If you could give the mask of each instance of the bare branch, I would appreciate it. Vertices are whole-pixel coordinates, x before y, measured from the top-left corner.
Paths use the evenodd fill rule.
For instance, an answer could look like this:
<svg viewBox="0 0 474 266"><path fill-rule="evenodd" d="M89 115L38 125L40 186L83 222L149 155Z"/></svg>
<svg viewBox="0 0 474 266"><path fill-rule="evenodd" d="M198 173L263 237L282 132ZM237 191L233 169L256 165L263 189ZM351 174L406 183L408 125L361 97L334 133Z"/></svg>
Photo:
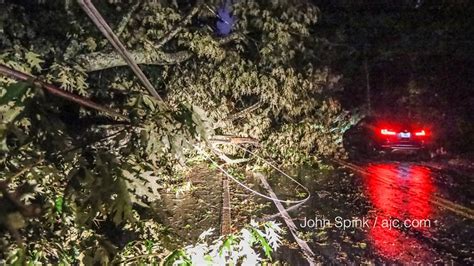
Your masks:
<svg viewBox="0 0 474 266"><path fill-rule="evenodd" d="M21 176L32 169L33 168L39 165L44 162L44 158L41 158L34 163L26 166L21 170L15 174L9 177L6 177L4 181L9 182L10 180L14 180Z"/></svg>
<svg viewBox="0 0 474 266"><path fill-rule="evenodd" d="M232 135L213 135L209 140L210 143L215 146L221 144L226 145L233 144L231 145L242 144L251 144L256 146L260 146L259 140L251 137L244 137Z"/></svg>
<svg viewBox="0 0 474 266"><path fill-rule="evenodd" d="M243 110L236 113L230 115L226 118L218 122L214 125L214 129L221 127L226 123L229 122L231 122L254 111L260 107L261 106L261 102L257 102L251 106L246 108Z"/></svg>
<svg viewBox="0 0 474 266"><path fill-rule="evenodd" d="M0 74L11 78L16 80L23 81L33 81L33 83L36 87L43 88L50 93L54 95L76 103L82 106L90 108L110 115L114 117L118 117L125 120L128 120L128 117L121 114L111 109L98 104L88 99L74 94L63 90L56 86L44 82L39 80L35 77L30 75L13 69L0 63Z"/></svg>
<svg viewBox="0 0 474 266"><path fill-rule="evenodd" d="M236 32L224 37L220 38L218 41L220 45L223 45L229 43L233 41L240 40L246 42L245 38L243 34L238 32Z"/></svg>
<svg viewBox="0 0 474 266"><path fill-rule="evenodd" d="M261 102L260 101L247 108L234 114L228 116L225 120L230 122L235 120L245 115L254 111L260 107L261 106Z"/></svg>

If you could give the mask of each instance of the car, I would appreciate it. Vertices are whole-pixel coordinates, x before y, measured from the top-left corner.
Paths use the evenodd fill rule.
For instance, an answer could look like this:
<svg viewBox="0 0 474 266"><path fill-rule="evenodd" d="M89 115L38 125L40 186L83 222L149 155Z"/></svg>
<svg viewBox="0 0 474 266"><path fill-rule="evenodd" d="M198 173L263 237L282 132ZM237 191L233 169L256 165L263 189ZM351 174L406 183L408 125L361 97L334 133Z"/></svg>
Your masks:
<svg viewBox="0 0 474 266"><path fill-rule="evenodd" d="M371 116L363 119L356 125L346 132L344 136L344 147L349 153L349 157L363 157L387 154L414 154L424 158L430 155L429 151L432 144L432 128L428 125L407 117L385 116Z"/></svg>

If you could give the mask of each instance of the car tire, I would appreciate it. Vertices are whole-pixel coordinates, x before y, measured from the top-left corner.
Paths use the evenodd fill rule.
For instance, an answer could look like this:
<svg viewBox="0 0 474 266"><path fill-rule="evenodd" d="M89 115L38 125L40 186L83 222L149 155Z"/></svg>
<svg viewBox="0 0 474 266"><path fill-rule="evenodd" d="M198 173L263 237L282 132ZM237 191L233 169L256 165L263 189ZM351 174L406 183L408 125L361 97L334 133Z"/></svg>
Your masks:
<svg viewBox="0 0 474 266"><path fill-rule="evenodd" d="M365 147L364 152L365 156L369 158L373 158L379 155L379 151L378 151L376 143L374 141L370 140L371 141L368 141Z"/></svg>
<svg viewBox="0 0 474 266"><path fill-rule="evenodd" d="M432 159L432 158L430 150L426 149L421 150L418 154L417 159L421 161L428 161Z"/></svg>

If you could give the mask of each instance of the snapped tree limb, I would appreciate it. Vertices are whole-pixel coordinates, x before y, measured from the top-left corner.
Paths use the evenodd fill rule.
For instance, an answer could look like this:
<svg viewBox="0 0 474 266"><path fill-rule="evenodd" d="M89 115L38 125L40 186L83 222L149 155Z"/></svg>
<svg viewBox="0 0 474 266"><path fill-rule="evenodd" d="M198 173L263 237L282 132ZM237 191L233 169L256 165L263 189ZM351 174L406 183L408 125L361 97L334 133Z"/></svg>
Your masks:
<svg viewBox="0 0 474 266"><path fill-rule="evenodd" d="M109 53L101 52L96 52L94 53L81 55L77 58L86 72L91 72L103 70L116 67L126 66L127 62L118 53L114 52ZM163 65L178 64L187 60L192 56L192 52L182 51L174 53L157 53L153 56L149 56L149 52L142 50L138 50L136 51L130 51L129 53L131 57L135 60L137 64L144 65Z"/></svg>
<svg viewBox="0 0 474 266"><path fill-rule="evenodd" d="M188 51L180 51L172 53L158 52L151 52L143 50L133 50L128 53L136 63L140 65L170 65L179 64L188 60L193 56L193 53ZM114 52L96 52L88 54L79 55L77 59L86 72L90 72L99 71L111 68L118 67L127 66L127 62L117 52L113 51ZM224 45L233 41L242 40L244 41L244 37L237 32L226 37L219 39L219 44Z"/></svg>

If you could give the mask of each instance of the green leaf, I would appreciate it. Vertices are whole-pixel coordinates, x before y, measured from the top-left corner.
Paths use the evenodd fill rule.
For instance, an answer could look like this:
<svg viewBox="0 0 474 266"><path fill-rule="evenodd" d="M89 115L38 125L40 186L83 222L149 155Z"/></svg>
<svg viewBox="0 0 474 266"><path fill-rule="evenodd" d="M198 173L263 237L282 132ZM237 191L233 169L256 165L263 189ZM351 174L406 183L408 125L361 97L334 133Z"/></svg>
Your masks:
<svg viewBox="0 0 474 266"><path fill-rule="evenodd" d="M143 97L143 101L146 107L147 106L151 111L155 111L155 107L153 99L149 96L145 95Z"/></svg>
<svg viewBox="0 0 474 266"><path fill-rule="evenodd" d="M263 237L263 235L258 229L254 228L252 230L254 236L260 244L262 247L267 258L271 259L271 255L272 249L270 245L269 245L267 240Z"/></svg>
<svg viewBox="0 0 474 266"><path fill-rule="evenodd" d="M27 91L31 84L27 82L19 82L11 84L6 88L7 92L0 99L0 105L2 105L6 104L11 101L16 101L20 100L21 96L23 96Z"/></svg>
<svg viewBox="0 0 474 266"><path fill-rule="evenodd" d="M219 252L220 256L222 256L222 252L226 249L230 251L232 246L233 245L235 241L235 237L232 235L231 235L226 239L225 239L224 243L223 243Z"/></svg>
<svg viewBox="0 0 474 266"><path fill-rule="evenodd" d="M163 265L174 265L174 261L175 262L179 260L182 260L182 264L179 265L191 265L191 262L186 254L183 250L176 250L164 259Z"/></svg>
<svg viewBox="0 0 474 266"><path fill-rule="evenodd" d="M125 181L123 177L119 177L114 185L117 186L117 196L113 203L113 206L112 206L114 213L112 221L117 225L121 223L126 220L127 221L134 221L132 210L132 203L128 189L127 191L127 186Z"/></svg>
<svg viewBox="0 0 474 266"><path fill-rule="evenodd" d="M63 210L63 198L64 197L60 196L56 198L55 203L55 211L59 214L61 214Z"/></svg>

